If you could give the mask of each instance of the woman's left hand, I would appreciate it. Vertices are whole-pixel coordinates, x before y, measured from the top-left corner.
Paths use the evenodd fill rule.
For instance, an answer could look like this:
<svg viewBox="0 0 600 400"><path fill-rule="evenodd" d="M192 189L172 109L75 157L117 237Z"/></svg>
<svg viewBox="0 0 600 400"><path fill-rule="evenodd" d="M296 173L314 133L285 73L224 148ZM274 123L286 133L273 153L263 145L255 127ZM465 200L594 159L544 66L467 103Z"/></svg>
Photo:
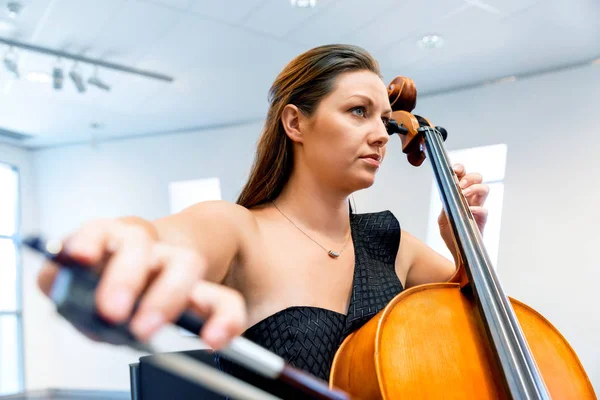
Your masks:
<svg viewBox="0 0 600 400"><path fill-rule="evenodd" d="M482 175L478 173L471 173L467 174L465 167L461 164L456 164L453 169L457 175L463 194L466 198L481 234L483 234L488 215L488 210L483 207L489 193L489 186L482 183L483 179ZM453 254L456 250L454 247L453 233L445 212L442 208L438 221L441 236Z"/></svg>

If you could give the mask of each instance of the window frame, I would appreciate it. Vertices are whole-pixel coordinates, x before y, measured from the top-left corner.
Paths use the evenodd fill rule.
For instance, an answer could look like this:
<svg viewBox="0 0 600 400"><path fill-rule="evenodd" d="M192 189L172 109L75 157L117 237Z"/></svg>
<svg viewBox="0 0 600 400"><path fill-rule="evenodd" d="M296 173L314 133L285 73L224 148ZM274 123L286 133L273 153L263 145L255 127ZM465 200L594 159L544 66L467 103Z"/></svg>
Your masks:
<svg viewBox="0 0 600 400"><path fill-rule="evenodd" d="M16 175L16 194L17 198L15 204L15 229L12 236L0 234L0 239L7 240L11 240L15 248L16 288L16 308L13 310L0 310L0 317L9 316L15 316L17 329L16 336L18 349L17 350L18 357L17 361L19 369L18 373L17 394L25 390L25 368L24 345L23 308L22 288L23 290L23 278L21 248L18 240L21 228L22 216L22 186L21 175L19 167L8 162L0 161L0 165L7 167L13 171ZM1 395L8 395L12 393L5 393Z"/></svg>
<svg viewBox="0 0 600 400"><path fill-rule="evenodd" d="M442 252L441 249L443 241L439 238L437 219L442 208L437 209L431 208L435 204L443 207L440 197L440 192L435 177L434 177L431 184L432 191L430 195L428 214L428 224L425 236L425 243L444 256L452 260L449 252L444 245ZM503 188L503 197L500 206L500 214L504 208L504 201L506 186L505 180L506 176L506 165L508 157L508 146L504 143L498 143L498 144L477 146L446 151L452 164L456 162L464 163L462 160L452 160L454 154L458 154L472 150L483 149L497 146L504 148L503 163L503 169L501 177L493 177L488 180L484 175L482 183L488 185L501 184ZM494 268L497 272L499 267L498 263L499 247L500 243L498 242L495 249L496 259L492 260ZM473 170L473 166L465 165L469 172L478 172ZM502 222L500 219L498 228L500 232ZM485 240L485 232L484 234L484 242Z"/></svg>

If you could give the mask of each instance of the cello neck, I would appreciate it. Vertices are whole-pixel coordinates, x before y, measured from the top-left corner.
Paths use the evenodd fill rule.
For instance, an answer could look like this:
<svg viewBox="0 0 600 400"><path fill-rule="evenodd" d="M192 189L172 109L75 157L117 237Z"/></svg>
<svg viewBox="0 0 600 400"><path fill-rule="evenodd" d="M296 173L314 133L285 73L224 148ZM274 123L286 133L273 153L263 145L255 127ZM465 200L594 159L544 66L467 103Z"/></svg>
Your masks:
<svg viewBox="0 0 600 400"><path fill-rule="evenodd" d="M503 291L483 242L479 229L459 186L443 144L442 134L436 129L427 125L427 121L419 117L421 126L418 130L422 137L426 152L434 173L443 205L453 231L456 244L469 280L469 286L476 300L487 334L504 377L507 390L513 399L550 399L549 393L534 360L508 298Z"/></svg>

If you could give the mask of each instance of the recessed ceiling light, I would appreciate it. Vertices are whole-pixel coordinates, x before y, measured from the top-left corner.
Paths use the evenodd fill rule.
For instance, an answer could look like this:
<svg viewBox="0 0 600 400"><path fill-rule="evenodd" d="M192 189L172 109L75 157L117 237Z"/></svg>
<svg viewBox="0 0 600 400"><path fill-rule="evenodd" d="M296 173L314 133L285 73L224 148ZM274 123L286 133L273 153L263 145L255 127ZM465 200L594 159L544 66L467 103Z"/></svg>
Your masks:
<svg viewBox="0 0 600 400"><path fill-rule="evenodd" d="M443 46L444 42L443 38L440 36L436 34L429 34L431 35L426 35L421 38L417 43L419 47L429 49L440 48Z"/></svg>
<svg viewBox="0 0 600 400"><path fill-rule="evenodd" d="M302 8L314 8L316 5L316 0L290 0L293 7Z"/></svg>
<svg viewBox="0 0 600 400"><path fill-rule="evenodd" d="M33 71L28 73L27 72L26 79L28 80L35 83L44 83L42 84L50 83L52 80L51 76L47 73L43 72L37 72Z"/></svg>

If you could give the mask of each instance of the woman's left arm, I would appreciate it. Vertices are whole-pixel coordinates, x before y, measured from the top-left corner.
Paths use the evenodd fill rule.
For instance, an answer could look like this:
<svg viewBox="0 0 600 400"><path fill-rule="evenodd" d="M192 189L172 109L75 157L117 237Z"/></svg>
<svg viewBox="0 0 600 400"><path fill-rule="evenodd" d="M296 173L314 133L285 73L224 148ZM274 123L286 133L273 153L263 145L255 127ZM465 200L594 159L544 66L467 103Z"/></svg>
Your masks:
<svg viewBox="0 0 600 400"><path fill-rule="evenodd" d="M450 224L443 208L438 219L440 234L454 258L454 262L441 255L421 241L406 231L402 230L400 244L395 265L397 273L404 287L406 288L422 284L448 281L455 273L460 259L454 240ZM488 213L484 205L489 193L489 186L482 183L483 179L480 173L466 173L465 167L461 164L456 164L454 168L464 195L467 200L481 233L483 233Z"/></svg>

